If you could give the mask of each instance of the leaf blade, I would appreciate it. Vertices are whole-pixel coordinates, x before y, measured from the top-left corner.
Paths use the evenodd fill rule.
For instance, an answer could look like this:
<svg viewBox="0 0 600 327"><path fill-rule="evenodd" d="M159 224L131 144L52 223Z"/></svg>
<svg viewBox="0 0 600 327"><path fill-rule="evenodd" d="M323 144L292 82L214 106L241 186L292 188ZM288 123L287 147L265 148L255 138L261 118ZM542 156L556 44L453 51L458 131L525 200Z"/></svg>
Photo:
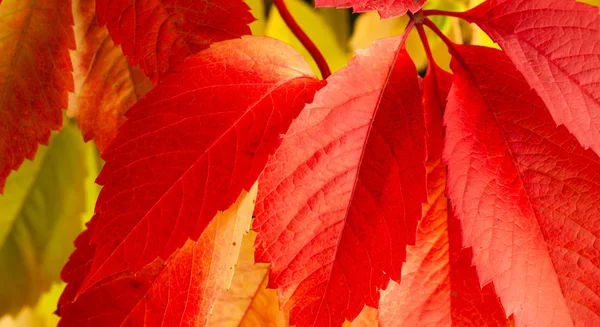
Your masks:
<svg viewBox="0 0 600 327"><path fill-rule="evenodd" d="M531 86L535 89L548 108L557 124L563 124L573 133L584 147L590 147L600 155L600 93L596 84L600 81L600 18L597 7L569 0L554 1L546 0L495 0L486 2L464 14L468 19L475 21L506 53Z"/></svg>
<svg viewBox="0 0 600 327"><path fill-rule="evenodd" d="M257 189L256 185L248 192L242 192L234 205L225 212L219 212L197 242L189 240L167 260L157 259L136 273L125 271L109 277L96 284L77 298L74 302L61 302L58 311L61 317L60 326L104 326L108 327L128 325L149 327L154 326L203 326L207 324L209 314L218 297L228 286L233 275L232 262L237 262L243 235L247 233L251 221Z"/></svg>
<svg viewBox="0 0 600 327"><path fill-rule="evenodd" d="M176 74L171 75L127 112L127 119L112 145L103 154L106 163L97 180L103 187L98 200L88 243L98 246L93 251L93 265L82 287L82 291L109 275L124 270L137 271L158 257L167 258L189 238L197 239L218 210L223 210L229 207L242 189L250 189L264 165L268 156L280 144L279 136L321 85L300 56L287 46L275 39L248 36L240 40L224 41L197 55L188 59ZM238 102L231 103L231 93L245 95L233 98Z"/></svg>
<svg viewBox="0 0 600 327"><path fill-rule="evenodd" d="M600 276L596 245L600 236L595 234L597 221L590 218L600 213L600 191L597 187L599 181L600 161L594 152L583 149L572 135L563 127L557 127L541 100L502 52L485 47L457 46L464 67L457 61L453 61L455 76L445 118L447 129L447 141L444 156L448 163L448 192L464 232L464 245L473 247L474 260L482 285L492 281L508 315L513 313L516 325L523 324L538 326L553 324L564 326L594 324L600 320L599 311L594 309L600 301L600 286L596 282ZM565 255L574 251L580 256Z"/></svg>
<svg viewBox="0 0 600 327"><path fill-rule="evenodd" d="M0 58L0 110L3 114L0 123L0 152L2 156L0 160L0 193L2 195L6 179L12 170L17 170L26 158L33 160L39 143L47 146L52 130L60 130L62 123L62 108L66 108L68 92L73 89L73 82L70 75L71 67L68 50L74 48L73 34L71 30L72 20L70 3L65 1L51 0L38 1L26 0L5 0L0 8L0 53L4 54ZM56 33L48 33L47 26L55 26Z"/></svg>
<svg viewBox="0 0 600 327"><path fill-rule="evenodd" d="M239 37L251 33L249 25L254 19L249 12L249 7L241 0L230 0L226 1L204 0L191 2L180 0L159 1L155 0L142 2L131 0L124 1L104 0L98 0L96 8L100 25L106 25L115 43L122 46L123 51L133 65L138 65L155 83L160 75L168 72L187 57L209 47L211 43Z"/></svg>
<svg viewBox="0 0 600 327"><path fill-rule="evenodd" d="M279 287L280 301L285 310L291 310L290 324L299 326L328 325L342 325L344 319L353 320L365 305L377 307L380 288L384 288L390 278L399 279L406 243L413 241L416 222L420 215L420 200L425 201L425 148L423 113L420 100L413 95L420 93L415 68L405 51L400 51L400 37L380 41L354 59L350 65L328 78L328 85L315 95L315 101L307 107L293 124L279 149L270 160L262 176L253 228L259 232L256 245L256 261L272 263L269 287ZM403 158L404 169L400 169L396 156ZM354 247L355 242L363 242L365 249ZM403 190L406 185L412 192ZM417 186L410 186L413 180Z"/></svg>

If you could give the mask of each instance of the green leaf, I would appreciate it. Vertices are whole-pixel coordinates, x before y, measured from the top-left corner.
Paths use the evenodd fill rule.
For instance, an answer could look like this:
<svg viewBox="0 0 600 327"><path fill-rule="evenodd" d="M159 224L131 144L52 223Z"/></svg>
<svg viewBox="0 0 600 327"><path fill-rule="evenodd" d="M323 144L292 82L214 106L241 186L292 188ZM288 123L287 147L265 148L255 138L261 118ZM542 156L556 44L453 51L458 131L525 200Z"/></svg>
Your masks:
<svg viewBox="0 0 600 327"><path fill-rule="evenodd" d="M52 282L58 279L60 270L73 250L73 241L82 228L81 219L86 200L85 184L87 172L87 153L80 134L73 125L67 124L59 134L54 135L48 148L41 148L34 162L25 162L20 170L12 174L8 178L4 196L0 198L0 267L0 315L7 313L15 314L25 305L32 306L37 302L41 294L49 289Z"/></svg>

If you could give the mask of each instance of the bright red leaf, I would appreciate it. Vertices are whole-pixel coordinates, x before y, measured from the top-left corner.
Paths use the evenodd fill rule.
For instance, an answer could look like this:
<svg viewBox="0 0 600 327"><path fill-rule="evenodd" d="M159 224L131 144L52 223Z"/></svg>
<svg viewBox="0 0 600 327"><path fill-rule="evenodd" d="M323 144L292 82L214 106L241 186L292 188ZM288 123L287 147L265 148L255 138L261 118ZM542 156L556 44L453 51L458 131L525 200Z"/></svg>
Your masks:
<svg viewBox="0 0 600 327"><path fill-rule="evenodd" d="M123 114L138 100L151 89L152 83L137 66L131 66L124 55L120 47L116 46L112 40L106 27L99 26L95 11L95 0L72 0L75 25L74 27L77 50L71 53L73 63L74 91L70 98L68 111L69 115L77 117L78 124L86 141L93 139L101 152L116 135L117 129L124 121Z"/></svg>
<svg viewBox="0 0 600 327"><path fill-rule="evenodd" d="M464 14L468 20L475 22L499 44L528 82L537 92L558 124L564 124L570 132L574 134L584 147L592 147L596 153L600 154L600 73L600 16L598 7L569 0L490 0Z"/></svg>
<svg viewBox="0 0 600 327"><path fill-rule="evenodd" d="M421 202L426 202L425 167L425 134L424 117L416 69L406 51L399 49L400 37L379 41L352 60L350 66L330 76L326 87L316 94L314 103L306 107L291 127L280 148L270 160L259 182L260 187L253 228L259 232L256 244L256 261L272 263L268 286L279 288L280 299L286 310L291 310L290 323L297 326L341 326L345 318L352 321L365 305L377 307L379 300L379 290L385 288L390 278L398 281L407 243L413 243Z"/></svg>
<svg viewBox="0 0 600 327"><path fill-rule="evenodd" d="M442 70L434 64L430 66L423 82L423 100L426 116L428 136L428 203L423 205L423 216L417 228L416 245L407 247L407 261L403 266L400 284L392 282L382 294L378 319L381 326L474 326L510 326L512 322L507 320L491 284L481 289L475 269L471 265L472 258L471 251L462 249L462 237L459 222L447 211L448 200L445 195L446 177L446 167L441 164L442 147L444 140L444 129L442 125L442 117L452 78L450 74Z"/></svg>
<svg viewBox="0 0 600 327"><path fill-rule="evenodd" d="M256 195L256 187L249 193L243 192L236 203L226 211L218 214L197 242L189 240L167 260L157 259L137 273L127 271L108 277L85 292L72 303L62 298L58 312L61 316L60 327L110 327L129 326L158 327L162 326L193 327L206 325L209 313L219 296L229 285L233 272L233 267L238 258L242 238L249 228Z"/></svg>
<svg viewBox="0 0 600 327"><path fill-rule="evenodd" d="M492 282L508 315L513 313L517 326L600 326L600 201L600 160L594 152L582 148L575 138L562 125L558 128L540 98L515 68L506 55L496 49L468 46L458 46L452 68L455 74L445 117L447 136L444 157L448 164L448 192L463 229L464 245L473 248L473 260L482 284Z"/></svg>
<svg viewBox="0 0 600 327"><path fill-rule="evenodd" d="M58 0L5 0L0 8L0 194L2 194L6 180L11 171L19 168L25 158L33 159L37 151L38 143L47 144L52 130L58 130L62 125L62 109L67 107L68 93L73 87L71 62L69 56L69 50L74 48L72 25L71 5L70 1ZM48 33L48 26L52 26L52 33Z"/></svg>
<svg viewBox="0 0 600 327"><path fill-rule="evenodd" d="M207 48L214 42L235 38L252 33L248 26L254 19L250 12L248 7L243 0L147 0L143 1L127 0L97 0L97 13L100 26L106 24L115 43L122 46L123 51L133 65L139 65L144 72L155 82L160 75L168 72L187 57Z"/></svg>
<svg viewBox="0 0 600 327"><path fill-rule="evenodd" d="M218 210L224 210L232 204L241 190L250 188L262 170L269 156L276 148L292 120L322 85L314 76L306 62L292 48L277 40L260 37L247 37L219 43L187 60L127 112L127 120L120 129L116 139L103 154L106 163L96 182L104 186L97 201L90 242L96 249L91 251L85 244L81 246L84 258L93 253L93 263L80 291L84 291L107 276L126 270L135 272L154 260L157 256L166 259L189 238L197 239ZM68 263L63 275L68 276L75 273Z"/></svg>
<svg viewBox="0 0 600 327"><path fill-rule="evenodd" d="M408 11L413 13L416 12L422 8L426 0L315 0L315 5L318 7L328 7L347 8L352 7L355 12L364 12L377 10L381 18L390 18L403 15Z"/></svg>

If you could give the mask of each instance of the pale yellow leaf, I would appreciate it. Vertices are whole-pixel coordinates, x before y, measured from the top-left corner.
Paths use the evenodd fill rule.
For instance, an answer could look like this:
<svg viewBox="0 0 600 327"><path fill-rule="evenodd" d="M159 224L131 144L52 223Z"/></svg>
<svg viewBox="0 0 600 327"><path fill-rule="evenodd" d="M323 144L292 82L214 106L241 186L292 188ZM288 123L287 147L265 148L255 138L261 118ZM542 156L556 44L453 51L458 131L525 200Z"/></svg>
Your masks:
<svg viewBox="0 0 600 327"><path fill-rule="evenodd" d="M257 326L272 327L287 327L288 316L279 309L276 289L266 289L269 269L267 264L254 264L254 250L253 245L257 233L251 232L244 239L241 245L241 253L231 286L226 292L221 293L209 319L208 327L253 327Z"/></svg>

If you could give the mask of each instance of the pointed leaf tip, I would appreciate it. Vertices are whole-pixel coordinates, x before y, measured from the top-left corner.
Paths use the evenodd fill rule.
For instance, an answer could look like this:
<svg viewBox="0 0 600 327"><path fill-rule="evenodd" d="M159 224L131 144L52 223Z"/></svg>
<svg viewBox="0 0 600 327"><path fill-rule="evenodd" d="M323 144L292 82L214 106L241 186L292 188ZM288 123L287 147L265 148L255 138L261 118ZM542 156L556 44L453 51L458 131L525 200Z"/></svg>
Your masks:
<svg viewBox="0 0 600 327"><path fill-rule="evenodd" d="M349 66L331 75L326 86L316 94L315 99L293 123L280 148L270 159L261 178L253 228L259 232L256 244L256 261L272 263L268 287L279 287L280 302L285 310L291 310L290 323L297 326L341 326L345 319L353 320L365 305L377 307L380 291L391 278L398 281L407 243L414 242L416 223L420 216L422 202L426 202L425 171L425 126L416 69L406 52L399 50L400 37L378 41L352 60Z"/></svg>

